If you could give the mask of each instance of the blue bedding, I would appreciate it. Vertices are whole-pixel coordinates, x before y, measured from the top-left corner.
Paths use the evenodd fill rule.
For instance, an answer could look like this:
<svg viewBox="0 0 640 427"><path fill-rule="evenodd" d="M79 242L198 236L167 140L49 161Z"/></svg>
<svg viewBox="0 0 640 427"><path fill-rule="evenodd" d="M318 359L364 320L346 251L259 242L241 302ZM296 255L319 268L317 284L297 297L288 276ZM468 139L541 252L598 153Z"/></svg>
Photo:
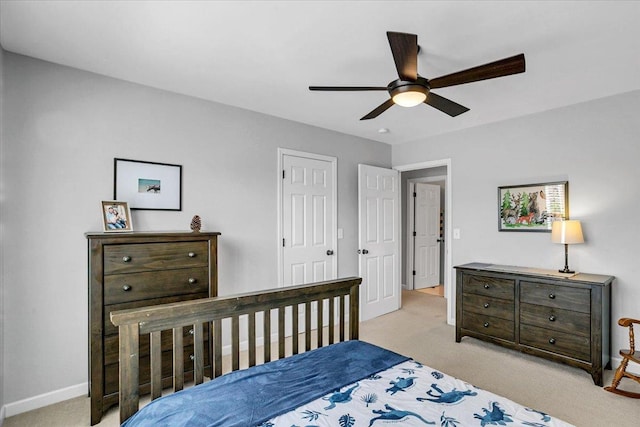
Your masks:
<svg viewBox="0 0 640 427"><path fill-rule="evenodd" d="M408 360L406 357L365 342L355 340L335 344L244 370L232 372L200 385L155 400L126 421L123 425L127 427L150 426L240 426L244 427L258 425L277 416L293 410L304 404Z"/></svg>

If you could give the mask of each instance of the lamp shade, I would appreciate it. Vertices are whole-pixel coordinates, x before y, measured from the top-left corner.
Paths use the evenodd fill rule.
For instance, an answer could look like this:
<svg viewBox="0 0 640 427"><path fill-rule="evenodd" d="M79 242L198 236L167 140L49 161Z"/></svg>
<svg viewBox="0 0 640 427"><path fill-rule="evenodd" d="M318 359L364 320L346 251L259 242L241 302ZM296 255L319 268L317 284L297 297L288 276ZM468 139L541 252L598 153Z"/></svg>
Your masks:
<svg viewBox="0 0 640 427"><path fill-rule="evenodd" d="M554 221L552 224L552 243L573 244L584 243L584 240L580 221L576 220L567 220L563 221Z"/></svg>

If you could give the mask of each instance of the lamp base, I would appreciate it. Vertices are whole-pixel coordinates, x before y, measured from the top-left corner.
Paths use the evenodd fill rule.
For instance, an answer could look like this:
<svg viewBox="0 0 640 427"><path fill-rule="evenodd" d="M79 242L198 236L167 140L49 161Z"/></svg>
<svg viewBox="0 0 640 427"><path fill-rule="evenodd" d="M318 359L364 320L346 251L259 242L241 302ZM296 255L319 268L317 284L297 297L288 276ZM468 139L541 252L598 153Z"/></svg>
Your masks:
<svg viewBox="0 0 640 427"><path fill-rule="evenodd" d="M566 267L563 269L562 269L557 270L561 273L567 273L571 274L576 272L573 270L571 270Z"/></svg>

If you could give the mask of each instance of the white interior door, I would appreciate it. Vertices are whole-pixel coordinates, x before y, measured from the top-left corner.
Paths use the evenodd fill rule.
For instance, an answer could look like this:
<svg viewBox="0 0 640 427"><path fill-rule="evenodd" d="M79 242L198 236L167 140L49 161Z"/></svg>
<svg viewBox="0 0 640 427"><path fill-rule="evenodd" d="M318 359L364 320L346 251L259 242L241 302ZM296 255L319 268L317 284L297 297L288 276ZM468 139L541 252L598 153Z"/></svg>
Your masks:
<svg viewBox="0 0 640 427"><path fill-rule="evenodd" d="M415 183L414 245L414 289L433 287L439 285L440 257L440 249L439 245L440 237L440 186L422 183Z"/></svg>
<svg viewBox="0 0 640 427"><path fill-rule="evenodd" d="M335 163L335 158L320 156L306 157L302 154L282 151L282 187L281 191L282 239L282 249L281 286L294 285L334 279L337 271L336 256Z"/></svg>
<svg viewBox="0 0 640 427"><path fill-rule="evenodd" d="M363 280L360 290L361 299L360 304L361 320L366 320L399 309L401 300L399 260L400 256L399 232L400 227L399 216L399 171L359 164L358 171L359 193L359 273Z"/></svg>

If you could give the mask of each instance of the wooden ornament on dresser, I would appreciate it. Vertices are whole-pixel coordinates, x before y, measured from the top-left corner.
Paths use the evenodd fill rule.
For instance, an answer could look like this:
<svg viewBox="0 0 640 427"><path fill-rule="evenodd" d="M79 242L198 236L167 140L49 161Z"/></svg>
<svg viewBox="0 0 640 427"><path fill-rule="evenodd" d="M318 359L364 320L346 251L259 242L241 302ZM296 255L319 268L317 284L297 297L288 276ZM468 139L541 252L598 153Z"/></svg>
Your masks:
<svg viewBox="0 0 640 427"><path fill-rule="evenodd" d="M91 403L91 425L99 423L103 415L110 407L118 404L119 353L118 330L111 322L109 317L111 311L217 296L217 242L218 232L135 232L124 234L100 233L85 233L88 240L89 322L89 391ZM172 374L172 335L162 335L162 373L164 386L170 385ZM149 339L141 336L140 375L141 393L148 393L150 369L148 362ZM189 381L193 371L191 356L193 335L189 328L185 328L183 333L185 370L185 380ZM211 372L209 331L204 331L205 371Z"/></svg>
<svg viewBox="0 0 640 427"><path fill-rule="evenodd" d="M194 232L200 232L201 228L201 219L199 215L195 215L192 219L190 226L191 230Z"/></svg>

